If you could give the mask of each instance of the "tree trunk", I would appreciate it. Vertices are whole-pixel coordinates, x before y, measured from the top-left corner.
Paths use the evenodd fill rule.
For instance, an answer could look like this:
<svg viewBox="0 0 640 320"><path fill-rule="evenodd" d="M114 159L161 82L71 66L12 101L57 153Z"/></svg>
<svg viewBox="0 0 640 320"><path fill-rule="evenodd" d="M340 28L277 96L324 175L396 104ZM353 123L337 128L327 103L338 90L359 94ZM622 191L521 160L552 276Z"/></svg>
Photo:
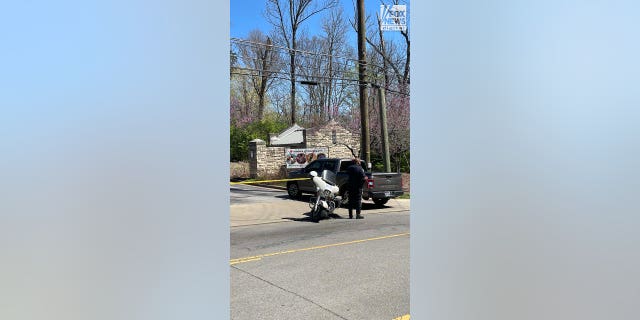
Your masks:
<svg viewBox="0 0 640 320"><path fill-rule="evenodd" d="M329 60L328 73L329 77L328 88L328 92L326 102L326 104L328 119L330 122L332 118L332 106L331 108L332 100L333 77L333 53L334 55L333 48L333 39L330 39L329 52Z"/></svg>
<svg viewBox="0 0 640 320"><path fill-rule="evenodd" d="M249 95L246 83L244 80L242 83L243 100L244 104L242 108L242 112L243 118L249 117L250 115L250 106Z"/></svg>
<svg viewBox="0 0 640 320"><path fill-rule="evenodd" d="M383 61L384 83L384 87L385 89L389 89L390 85L390 79L387 71L388 69L388 64L387 60L383 58L382 61ZM378 24L378 30L379 36L381 53L382 52L386 54L386 50L385 43L383 35L382 26L380 18L379 17Z"/></svg>
<svg viewBox="0 0 640 320"><path fill-rule="evenodd" d="M265 91L264 84L261 89L261 92L259 96L258 109L258 121L262 121L264 116L264 99Z"/></svg>

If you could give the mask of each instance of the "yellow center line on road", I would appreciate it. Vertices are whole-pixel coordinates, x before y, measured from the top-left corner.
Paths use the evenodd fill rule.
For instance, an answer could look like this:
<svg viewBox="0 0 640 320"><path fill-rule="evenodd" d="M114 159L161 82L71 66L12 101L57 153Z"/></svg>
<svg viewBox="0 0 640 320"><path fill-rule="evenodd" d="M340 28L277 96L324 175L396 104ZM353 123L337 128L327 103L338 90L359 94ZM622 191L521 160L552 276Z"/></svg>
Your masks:
<svg viewBox="0 0 640 320"><path fill-rule="evenodd" d="M408 314L406 315L404 315L400 317L395 318L392 320L410 320L410 315Z"/></svg>
<svg viewBox="0 0 640 320"><path fill-rule="evenodd" d="M239 259L233 259L238 261L234 261L230 262L231 265L235 265L234 264L247 262L261 260L261 258L243 258Z"/></svg>
<svg viewBox="0 0 640 320"><path fill-rule="evenodd" d="M267 257L279 255L299 252L320 249L326 248L346 245L360 243L370 241L379 240L409 235L411 233L404 233L391 235L372 238L351 241L332 244L311 247L305 248L288 250L279 252L265 254L247 257L232 259L230 261L230 265L247 262L260 260L265 257ZM404 318L401 319L404 320Z"/></svg>

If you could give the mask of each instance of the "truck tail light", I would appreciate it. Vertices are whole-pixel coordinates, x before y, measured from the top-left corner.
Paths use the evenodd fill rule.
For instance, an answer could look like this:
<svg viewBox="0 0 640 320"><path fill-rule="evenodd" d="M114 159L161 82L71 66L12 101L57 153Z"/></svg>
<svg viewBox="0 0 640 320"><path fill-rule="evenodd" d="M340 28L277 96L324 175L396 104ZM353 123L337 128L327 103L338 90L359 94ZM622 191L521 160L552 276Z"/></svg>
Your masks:
<svg viewBox="0 0 640 320"><path fill-rule="evenodd" d="M374 188L374 180L372 178L368 178L367 180L366 178L367 187L370 188Z"/></svg>

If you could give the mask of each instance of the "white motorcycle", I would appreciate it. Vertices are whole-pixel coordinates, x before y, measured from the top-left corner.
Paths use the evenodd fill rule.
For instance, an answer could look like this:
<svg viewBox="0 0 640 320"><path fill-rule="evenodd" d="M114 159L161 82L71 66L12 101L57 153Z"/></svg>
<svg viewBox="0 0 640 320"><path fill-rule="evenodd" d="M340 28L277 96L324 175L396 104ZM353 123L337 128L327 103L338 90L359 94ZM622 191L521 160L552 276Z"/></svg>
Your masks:
<svg viewBox="0 0 640 320"><path fill-rule="evenodd" d="M335 179L335 173L325 169L319 177L317 171L311 171L310 173L313 182L316 188L316 196L312 197L309 204L311 209L311 216L312 220L317 221L324 218L328 218L330 215L340 203L339 197L337 196L339 192L339 188L336 184Z"/></svg>

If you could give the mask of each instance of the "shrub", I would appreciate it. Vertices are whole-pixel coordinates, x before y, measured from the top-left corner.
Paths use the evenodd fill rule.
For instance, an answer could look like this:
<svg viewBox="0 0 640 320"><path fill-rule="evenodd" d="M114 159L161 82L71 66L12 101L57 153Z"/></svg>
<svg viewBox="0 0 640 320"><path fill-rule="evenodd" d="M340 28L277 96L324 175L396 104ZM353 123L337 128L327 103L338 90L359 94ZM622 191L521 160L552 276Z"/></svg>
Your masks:
<svg viewBox="0 0 640 320"><path fill-rule="evenodd" d="M271 133L278 133L284 130L288 127L288 123L277 119L273 117L266 116L264 120L241 125L237 123L232 122L230 126L230 161L248 161L248 145L250 140L257 139L268 141L268 135Z"/></svg>

